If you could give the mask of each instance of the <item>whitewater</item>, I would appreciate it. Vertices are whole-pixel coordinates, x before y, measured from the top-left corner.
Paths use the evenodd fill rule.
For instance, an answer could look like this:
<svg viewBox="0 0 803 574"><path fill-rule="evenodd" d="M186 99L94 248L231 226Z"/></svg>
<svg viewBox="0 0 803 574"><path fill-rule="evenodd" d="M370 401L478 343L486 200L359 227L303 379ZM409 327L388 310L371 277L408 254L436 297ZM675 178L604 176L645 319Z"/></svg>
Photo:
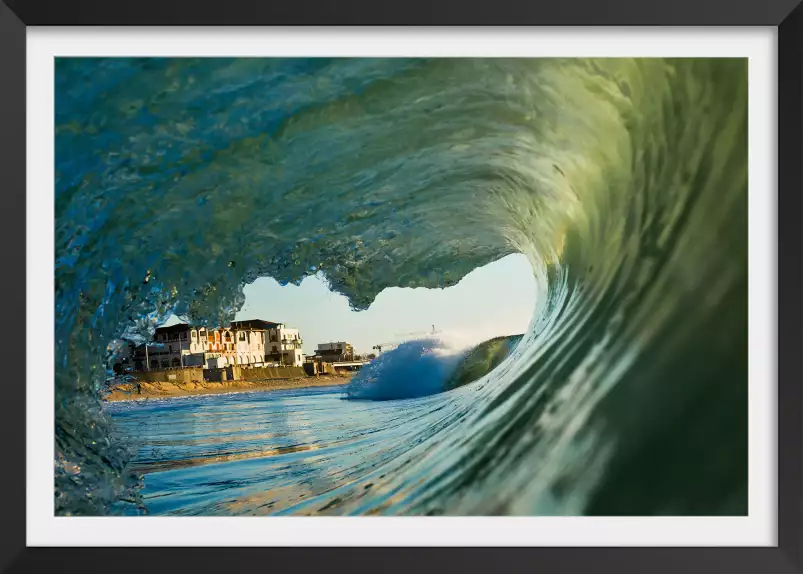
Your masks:
<svg viewBox="0 0 803 574"><path fill-rule="evenodd" d="M538 287L530 327L509 357L480 380L446 391L433 382L449 375L452 355L421 345L415 374L388 367L349 393L316 390L293 399L275 392L251 399L263 415L253 419L267 436L278 414L317 451L282 452L283 439L249 437L237 452L275 448L276 453L247 460L265 493L276 488L280 475L287 492L306 492L314 501L282 507L286 512L344 514L746 514L747 497L747 62L739 59L56 59L55 511L63 516L147 512L140 444L126 431L125 418L144 413L142 405L105 407L100 399L123 337L146 336L172 313L211 325L225 324L244 305L243 286L264 275L296 285L307 275L320 274L359 311L387 286L447 288L478 267L516 252L528 257ZM146 407L150 409L211 409L221 417L243 409L243 398L213 397ZM358 455L336 457L338 427L348 448L359 446ZM203 513L233 512L222 499L195 508ZM346 428L328 418L359 411Z"/></svg>

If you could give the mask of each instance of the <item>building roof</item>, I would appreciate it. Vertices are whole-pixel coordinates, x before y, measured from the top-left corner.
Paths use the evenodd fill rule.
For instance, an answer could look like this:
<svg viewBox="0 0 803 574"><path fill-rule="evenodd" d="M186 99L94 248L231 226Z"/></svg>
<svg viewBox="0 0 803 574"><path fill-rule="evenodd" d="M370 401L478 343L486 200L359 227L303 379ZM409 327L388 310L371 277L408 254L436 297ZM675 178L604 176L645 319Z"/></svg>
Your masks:
<svg viewBox="0 0 803 574"><path fill-rule="evenodd" d="M235 321L231 323L231 328L256 329L273 329L284 324L282 323L277 323L263 320L259 319L252 319L248 320L240 321Z"/></svg>
<svg viewBox="0 0 803 574"><path fill-rule="evenodd" d="M345 346L353 346L349 342L345 341L341 341L337 342L322 343L318 344L318 349L328 350L332 350L332 346L344 347Z"/></svg>
<svg viewBox="0 0 803 574"><path fill-rule="evenodd" d="M154 332L161 334L170 334L183 332L191 328L205 328L210 331L234 328L247 329L271 329L284 324L256 319L241 321L235 321L231 323L230 327L210 328L202 326L197 327L184 323L179 323L174 325L163 327L158 327Z"/></svg>
<svg viewBox="0 0 803 574"><path fill-rule="evenodd" d="M163 333L168 334L182 332L187 330L191 327L186 322L177 324L165 327L159 327L154 331L157 333Z"/></svg>

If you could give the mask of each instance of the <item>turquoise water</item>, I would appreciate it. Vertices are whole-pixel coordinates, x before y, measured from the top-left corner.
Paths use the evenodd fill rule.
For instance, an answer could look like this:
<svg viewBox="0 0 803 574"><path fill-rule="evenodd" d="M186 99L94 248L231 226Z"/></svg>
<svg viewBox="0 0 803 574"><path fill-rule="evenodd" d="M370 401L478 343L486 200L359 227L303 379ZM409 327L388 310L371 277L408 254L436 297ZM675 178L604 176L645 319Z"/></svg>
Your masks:
<svg viewBox="0 0 803 574"><path fill-rule="evenodd" d="M216 493L173 494L161 505L150 485L175 473L214 472L228 478L201 477L210 484L275 464L258 482L282 478L286 492L315 498L310 507L281 502L288 511L478 514L744 514L747 506L747 61L734 59L58 59L55 66L56 180L56 394L55 513L81 516L133 511L138 505L168 511L230 512ZM326 458L308 468L311 451L145 474L137 433L120 431L130 414L105 412L100 397L122 337L145 337L172 313L214 326L229 321L244 302L242 286L264 275L291 284L318 272L357 309L365 309L386 286L446 288L474 269L512 253L525 254L537 283L531 325L512 356L482 380L446 393L429 386L431 375L391 369L372 381L390 393L362 395L365 401L332 401L325 395L293 398L320 415L312 418L285 404L275 420L295 411L306 426L304 444L336 445L338 434L361 445L358 455ZM224 420L226 408L271 412L259 399L206 398ZM160 421L205 408L178 401L164 413L142 414L143 428L156 429ZM168 433L161 438L177 450L207 448ZM382 466L393 487L364 488ZM304 470L331 481L305 483ZM197 427L211 439L216 429Z"/></svg>

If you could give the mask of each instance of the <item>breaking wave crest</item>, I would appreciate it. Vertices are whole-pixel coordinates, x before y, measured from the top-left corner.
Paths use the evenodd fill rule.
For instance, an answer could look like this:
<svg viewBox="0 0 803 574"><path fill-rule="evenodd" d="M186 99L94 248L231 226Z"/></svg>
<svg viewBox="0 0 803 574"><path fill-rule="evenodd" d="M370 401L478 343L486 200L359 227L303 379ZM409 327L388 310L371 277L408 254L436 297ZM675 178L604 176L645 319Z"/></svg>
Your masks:
<svg viewBox="0 0 803 574"><path fill-rule="evenodd" d="M56 65L56 513L105 515L137 502L139 480L129 467L131 452L103 411L99 395L121 337L147 333L172 313L215 324L231 319L243 302L243 285L265 275L290 284L319 272L359 310L387 286L445 288L478 267L517 251L528 256L539 289L531 327L509 359L477 383L400 404L412 417L392 446L416 455L406 460L386 456L390 443L370 452L398 482L392 499L362 498L360 508L386 513L507 514L714 514L746 512L747 65L745 60L311 59L58 59ZM418 353L418 394L430 394L448 361L425 363L423 346L401 351Z"/></svg>
<svg viewBox="0 0 803 574"><path fill-rule="evenodd" d="M455 371L463 355L457 349L449 348L441 339L430 338L405 342L395 349L380 356L355 375L346 390L347 396L352 399L387 400L422 397L445 391L447 380Z"/></svg>

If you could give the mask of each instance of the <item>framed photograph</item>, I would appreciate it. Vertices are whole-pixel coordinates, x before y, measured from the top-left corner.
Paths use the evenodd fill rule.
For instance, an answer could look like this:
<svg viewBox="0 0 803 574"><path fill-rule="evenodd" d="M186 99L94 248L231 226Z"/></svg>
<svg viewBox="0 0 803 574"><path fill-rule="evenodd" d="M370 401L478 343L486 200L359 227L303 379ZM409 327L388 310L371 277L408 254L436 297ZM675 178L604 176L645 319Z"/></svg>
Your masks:
<svg viewBox="0 0 803 574"><path fill-rule="evenodd" d="M9 439L3 483L7 537L0 555L2 571L264 568L333 568L501 571L563 570L793 572L803 570L801 404L801 134L803 9L788 1L752 6L710 2L656 6L596 5L579 0L550 7L440 4L436 6L227 5L225 12L184 2L107 5L5 1L0 6L0 157L6 249L7 373L0 426Z"/></svg>

